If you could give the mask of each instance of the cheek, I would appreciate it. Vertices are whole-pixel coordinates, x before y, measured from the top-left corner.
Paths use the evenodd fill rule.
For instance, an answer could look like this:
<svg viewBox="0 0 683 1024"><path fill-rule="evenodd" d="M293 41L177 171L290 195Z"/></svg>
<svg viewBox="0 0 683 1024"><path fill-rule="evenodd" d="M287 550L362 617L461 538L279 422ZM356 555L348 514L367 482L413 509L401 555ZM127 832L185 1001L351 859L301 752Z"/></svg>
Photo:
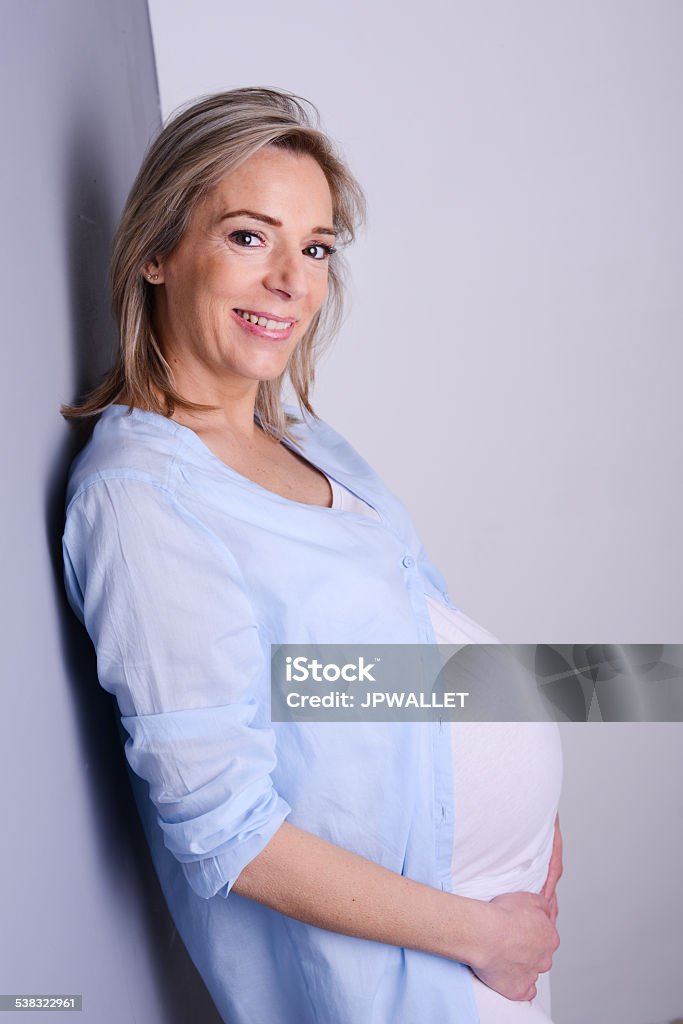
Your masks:
<svg viewBox="0 0 683 1024"><path fill-rule="evenodd" d="M317 309L323 304L328 294L329 288L329 274L326 270L317 275L311 289L311 295L313 300L313 304Z"/></svg>
<svg viewBox="0 0 683 1024"><path fill-rule="evenodd" d="M227 264L223 259L206 267L203 277L199 280L211 294L220 298L228 298L239 290L246 277L244 271L239 265Z"/></svg>
<svg viewBox="0 0 683 1024"><path fill-rule="evenodd" d="M240 259L238 255L227 252L224 247L207 255L196 268L195 281L196 285L217 298L228 298L241 290L255 275L255 268L248 265L248 261Z"/></svg>

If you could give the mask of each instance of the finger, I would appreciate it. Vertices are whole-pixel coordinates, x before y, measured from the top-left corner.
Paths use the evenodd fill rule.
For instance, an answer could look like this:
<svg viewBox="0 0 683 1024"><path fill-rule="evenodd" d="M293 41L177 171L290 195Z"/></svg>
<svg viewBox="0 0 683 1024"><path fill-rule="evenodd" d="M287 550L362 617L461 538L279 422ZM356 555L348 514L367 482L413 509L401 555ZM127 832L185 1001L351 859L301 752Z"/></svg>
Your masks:
<svg viewBox="0 0 683 1024"><path fill-rule="evenodd" d="M550 883L554 887L559 879L562 869L562 861L558 851L554 850L550 860L546 883Z"/></svg>
<svg viewBox="0 0 683 1024"><path fill-rule="evenodd" d="M540 907L549 917L551 912L552 900L547 897L542 893L538 894Z"/></svg>
<svg viewBox="0 0 683 1024"><path fill-rule="evenodd" d="M544 883L543 890L548 892L551 897L562 873L562 862L561 853L554 848L549 863L546 879Z"/></svg>
<svg viewBox="0 0 683 1024"><path fill-rule="evenodd" d="M542 892L548 889L552 890L554 886L555 882L553 866L553 859L551 855L545 880Z"/></svg>
<svg viewBox="0 0 683 1024"><path fill-rule="evenodd" d="M551 902L550 919L553 925L555 925L557 919L558 913L557 901L555 897Z"/></svg>
<svg viewBox="0 0 683 1024"><path fill-rule="evenodd" d="M558 857L552 865L550 875L552 881L553 889L554 889L561 876L562 872L562 860Z"/></svg>

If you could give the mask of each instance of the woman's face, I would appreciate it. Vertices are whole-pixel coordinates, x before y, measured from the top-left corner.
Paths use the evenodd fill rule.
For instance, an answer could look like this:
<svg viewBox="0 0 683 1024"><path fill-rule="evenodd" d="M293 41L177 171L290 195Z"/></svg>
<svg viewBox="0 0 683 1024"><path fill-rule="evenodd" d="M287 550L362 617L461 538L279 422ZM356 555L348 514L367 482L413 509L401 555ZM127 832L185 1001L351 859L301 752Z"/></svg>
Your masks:
<svg viewBox="0 0 683 1024"><path fill-rule="evenodd" d="M323 171L313 158L266 146L218 184L211 194L196 208L185 235L171 254L145 266L150 272L159 274L155 296L155 322L165 355L177 376L177 386L203 392L278 377L317 311L321 308L327 294L329 249L334 241L332 196Z"/></svg>

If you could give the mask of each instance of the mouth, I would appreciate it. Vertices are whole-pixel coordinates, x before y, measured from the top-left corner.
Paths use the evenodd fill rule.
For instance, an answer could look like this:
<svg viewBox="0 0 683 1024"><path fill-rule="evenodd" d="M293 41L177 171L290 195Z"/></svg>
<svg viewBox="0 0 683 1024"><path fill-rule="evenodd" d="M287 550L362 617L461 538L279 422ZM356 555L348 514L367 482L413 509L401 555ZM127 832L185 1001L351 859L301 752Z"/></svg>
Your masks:
<svg viewBox="0 0 683 1024"><path fill-rule="evenodd" d="M282 331L289 330L296 321L292 318L286 320L269 313L263 313L239 309L234 309L235 313L248 323L262 327L269 331Z"/></svg>

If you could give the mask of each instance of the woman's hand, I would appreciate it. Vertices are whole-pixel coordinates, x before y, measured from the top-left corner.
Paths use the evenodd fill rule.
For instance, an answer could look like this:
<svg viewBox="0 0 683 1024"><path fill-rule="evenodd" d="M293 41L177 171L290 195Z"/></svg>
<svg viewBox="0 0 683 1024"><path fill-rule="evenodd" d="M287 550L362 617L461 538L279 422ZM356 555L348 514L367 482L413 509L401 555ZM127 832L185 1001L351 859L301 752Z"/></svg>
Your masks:
<svg viewBox="0 0 683 1024"><path fill-rule="evenodd" d="M537 976L551 969L553 954L560 944L559 936L551 919L550 904L545 895L521 892L500 895L486 904L488 923L478 937L480 951L469 963L475 974L488 986L511 1000L530 1000L535 997Z"/></svg>
<svg viewBox="0 0 683 1024"><path fill-rule="evenodd" d="M554 839L547 877L541 892L548 900L550 905L550 917L554 925L558 915L558 908L556 890L556 885L563 872L563 843L561 834L558 814L555 821Z"/></svg>
<svg viewBox="0 0 683 1024"><path fill-rule="evenodd" d="M561 943L555 926L558 913L556 886L563 872L563 845L558 814L555 821L553 845L546 880L540 894L522 893L505 894L492 900L492 904L512 915L507 924L501 919L498 927L508 932L509 944L495 948L496 938L484 956L480 967L473 966L474 973L490 987L511 999L530 1000L535 997L537 975L549 970L552 964L552 955ZM486 959L487 952L493 955Z"/></svg>

